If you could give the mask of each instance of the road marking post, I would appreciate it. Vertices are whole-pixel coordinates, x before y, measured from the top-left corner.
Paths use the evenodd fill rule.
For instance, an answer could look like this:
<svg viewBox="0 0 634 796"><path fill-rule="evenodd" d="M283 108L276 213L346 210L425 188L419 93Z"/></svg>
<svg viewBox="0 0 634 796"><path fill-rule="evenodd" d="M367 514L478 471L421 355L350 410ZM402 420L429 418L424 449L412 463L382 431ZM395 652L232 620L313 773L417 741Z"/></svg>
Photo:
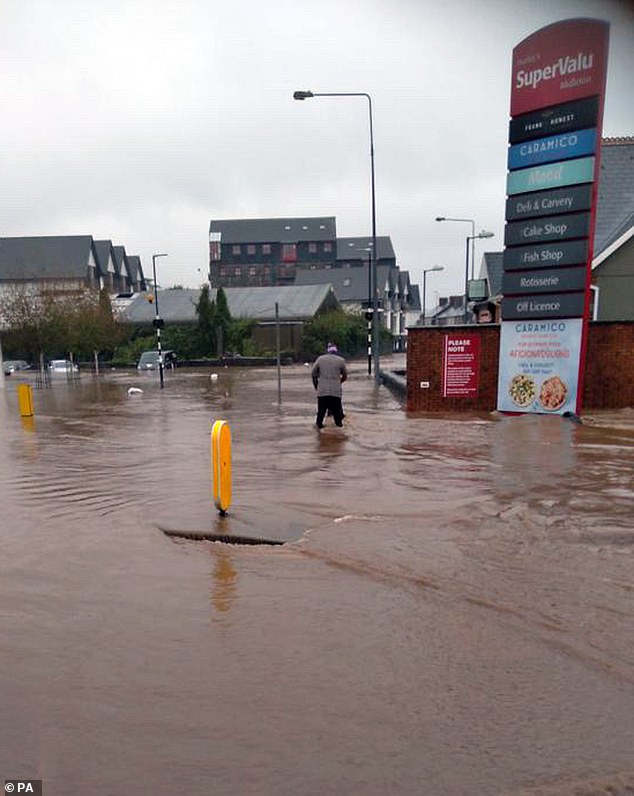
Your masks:
<svg viewBox="0 0 634 796"><path fill-rule="evenodd" d="M214 503L221 515L225 515L231 502L231 433L228 423L223 420L216 420L212 426L211 445L212 473Z"/></svg>
<svg viewBox="0 0 634 796"><path fill-rule="evenodd" d="M34 416L34 412L32 392L32 387L27 384L21 384L17 386L19 409L20 407L20 413L22 417L30 417Z"/></svg>

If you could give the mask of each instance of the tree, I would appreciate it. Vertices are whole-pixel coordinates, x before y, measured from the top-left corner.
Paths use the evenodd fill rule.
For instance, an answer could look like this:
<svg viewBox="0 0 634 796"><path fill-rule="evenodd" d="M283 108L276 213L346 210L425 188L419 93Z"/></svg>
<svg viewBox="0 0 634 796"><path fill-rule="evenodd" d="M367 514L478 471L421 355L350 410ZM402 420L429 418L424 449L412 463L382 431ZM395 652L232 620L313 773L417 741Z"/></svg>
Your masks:
<svg viewBox="0 0 634 796"><path fill-rule="evenodd" d="M201 353L208 356L212 355L216 348L217 341L216 332L216 302L210 299L209 285L204 285L201 291L200 298L196 304L197 324L197 328Z"/></svg>
<svg viewBox="0 0 634 796"><path fill-rule="evenodd" d="M367 347L367 327L365 319L360 315L346 312L342 310L334 310L314 317L304 325L302 342L303 356L312 357L324 352L327 342L331 341L336 343L340 351L350 356L355 356L361 353Z"/></svg>
<svg viewBox="0 0 634 796"><path fill-rule="evenodd" d="M46 355L51 356L73 354L87 357L94 356L105 350L113 350L122 337L123 331L114 320L108 294L102 290L100 294L87 290L81 290L65 293L48 290L34 290L19 286L4 296L0 309L8 329L7 340L11 349L42 361Z"/></svg>
<svg viewBox="0 0 634 796"><path fill-rule="evenodd" d="M217 352L218 356L222 356L229 346L231 334L232 320L225 292L222 287L218 287L216 295L216 316L215 320L216 326L216 332Z"/></svg>

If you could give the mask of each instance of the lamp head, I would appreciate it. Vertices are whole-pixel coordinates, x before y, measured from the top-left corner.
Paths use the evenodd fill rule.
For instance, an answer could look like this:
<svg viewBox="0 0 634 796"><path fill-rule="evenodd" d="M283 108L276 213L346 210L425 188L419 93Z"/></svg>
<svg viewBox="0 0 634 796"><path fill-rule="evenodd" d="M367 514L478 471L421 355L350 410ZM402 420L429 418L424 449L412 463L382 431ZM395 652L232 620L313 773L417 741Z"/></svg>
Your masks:
<svg viewBox="0 0 634 796"><path fill-rule="evenodd" d="M484 231L484 230L479 233L477 237L480 238L490 238L494 237L494 233L489 231Z"/></svg>
<svg viewBox="0 0 634 796"><path fill-rule="evenodd" d="M312 98L314 95L312 91L306 91L298 90L294 92L293 97L296 100L304 100L308 98Z"/></svg>
<svg viewBox="0 0 634 796"><path fill-rule="evenodd" d="M441 222L446 220L446 217L437 217L434 219L438 222Z"/></svg>
<svg viewBox="0 0 634 796"><path fill-rule="evenodd" d="M442 271L444 270L444 266L439 265L435 265L431 270L436 271Z"/></svg>

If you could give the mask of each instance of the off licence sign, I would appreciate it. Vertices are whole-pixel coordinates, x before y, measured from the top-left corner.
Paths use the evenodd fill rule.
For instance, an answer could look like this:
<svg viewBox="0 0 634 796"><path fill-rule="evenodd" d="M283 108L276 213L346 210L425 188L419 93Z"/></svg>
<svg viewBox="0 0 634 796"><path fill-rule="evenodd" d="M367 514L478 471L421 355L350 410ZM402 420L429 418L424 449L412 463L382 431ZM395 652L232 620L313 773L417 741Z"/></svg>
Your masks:
<svg viewBox="0 0 634 796"><path fill-rule="evenodd" d="M475 396L478 391L480 356L480 339L478 335L446 335L444 339L443 373L442 392L443 397L466 397Z"/></svg>

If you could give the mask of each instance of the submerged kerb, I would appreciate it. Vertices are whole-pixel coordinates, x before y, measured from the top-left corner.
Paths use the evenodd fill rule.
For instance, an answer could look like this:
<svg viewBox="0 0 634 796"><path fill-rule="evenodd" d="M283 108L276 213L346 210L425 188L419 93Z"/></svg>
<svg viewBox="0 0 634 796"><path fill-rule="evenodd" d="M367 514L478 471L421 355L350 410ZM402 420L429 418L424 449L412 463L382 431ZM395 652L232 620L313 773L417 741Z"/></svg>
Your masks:
<svg viewBox="0 0 634 796"><path fill-rule="evenodd" d="M171 537L184 538L199 541L211 541L237 545L283 545L285 541L262 537L228 534L200 531L185 530L173 529L166 529L162 528L163 533Z"/></svg>

